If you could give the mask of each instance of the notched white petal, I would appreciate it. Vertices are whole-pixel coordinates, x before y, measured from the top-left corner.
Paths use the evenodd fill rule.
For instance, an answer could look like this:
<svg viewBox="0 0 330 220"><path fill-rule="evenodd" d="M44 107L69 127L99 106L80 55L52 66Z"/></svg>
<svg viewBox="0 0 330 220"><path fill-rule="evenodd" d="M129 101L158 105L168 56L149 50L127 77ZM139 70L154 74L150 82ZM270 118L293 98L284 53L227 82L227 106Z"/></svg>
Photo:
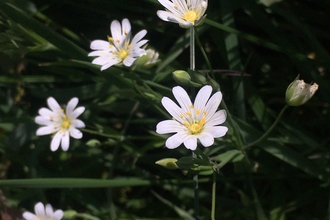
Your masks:
<svg viewBox="0 0 330 220"><path fill-rule="evenodd" d="M69 131L66 131L63 136L61 140L61 147L63 151L67 151L69 147L70 141Z"/></svg>
<svg viewBox="0 0 330 220"><path fill-rule="evenodd" d="M23 215L24 219L27 220L38 220L37 216L30 212L24 212Z"/></svg>
<svg viewBox="0 0 330 220"><path fill-rule="evenodd" d="M50 134L54 132L54 126L52 125L48 126L46 126L38 128L36 132L36 134L37 136L41 136Z"/></svg>
<svg viewBox="0 0 330 220"><path fill-rule="evenodd" d="M207 133L203 132L205 133L203 133L198 137L201 143L204 147L208 147L212 145L213 145L214 141L214 137L211 134Z"/></svg>
<svg viewBox="0 0 330 220"><path fill-rule="evenodd" d="M158 123L156 127L156 131L158 134L162 134L175 133L183 130L184 128L182 127L185 127L178 122L174 120L166 120Z"/></svg>
<svg viewBox="0 0 330 220"><path fill-rule="evenodd" d="M48 106L49 106L51 110L56 111L54 112L60 111L61 108L57 101L52 97L49 97L47 100Z"/></svg>
<svg viewBox="0 0 330 220"><path fill-rule="evenodd" d="M70 136L76 139L81 139L83 135L81 131L75 128L72 128L68 131L70 132Z"/></svg>
<svg viewBox="0 0 330 220"><path fill-rule="evenodd" d="M193 136L194 135L189 135L189 136L185 138L184 143L185 147L188 149L192 150L196 150L197 146L197 137Z"/></svg>
<svg viewBox="0 0 330 220"><path fill-rule="evenodd" d="M62 210L56 210L53 215L54 219L54 220L58 220L62 219L64 214Z"/></svg>
<svg viewBox="0 0 330 220"><path fill-rule="evenodd" d="M53 138L51 142L51 151L56 151L59 147L61 140L64 134L63 132L57 132Z"/></svg>
<svg viewBox="0 0 330 220"><path fill-rule="evenodd" d="M183 141L183 137L185 137L181 134L176 134L172 136L167 139L165 143L165 146L170 149L174 149L178 147L182 144Z"/></svg>

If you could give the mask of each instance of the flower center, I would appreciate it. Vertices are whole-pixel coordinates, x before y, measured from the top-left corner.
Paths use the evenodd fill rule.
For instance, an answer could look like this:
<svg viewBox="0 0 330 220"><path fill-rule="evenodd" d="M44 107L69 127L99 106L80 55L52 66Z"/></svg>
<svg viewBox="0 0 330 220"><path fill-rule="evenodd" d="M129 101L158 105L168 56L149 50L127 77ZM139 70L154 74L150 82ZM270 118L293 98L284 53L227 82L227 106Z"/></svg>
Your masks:
<svg viewBox="0 0 330 220"><path fill-rule="evenodd" d="M64 130L68 130L71 124L71 120L64 114L63 119L62 117L61 128Z"/></svg>
<svg viewBox="0 0 330 220"><path fill-rule="evenodd" d="M118 53L119 58L123 60L128 56L128 51L124 49L121 49Z"/></svg>
<svg viewBox="0 0 330 220"><path fill-rule="evenodd" d="M189 123L190 122L185 122L184 124L188 129L189 133L192 134L192 135L201 133L203 131L203 127L206 121L205 117L204 119L203 117L199 122Z"/></svg>
<svg viewBox="0 0 330 220"><path fill-rule="evenodd" d="M198 16L197 12L193 10L186 12L184 16L184 18L185 20L190 22L193 23L194 23L195 20L197 20Z"/></svg>

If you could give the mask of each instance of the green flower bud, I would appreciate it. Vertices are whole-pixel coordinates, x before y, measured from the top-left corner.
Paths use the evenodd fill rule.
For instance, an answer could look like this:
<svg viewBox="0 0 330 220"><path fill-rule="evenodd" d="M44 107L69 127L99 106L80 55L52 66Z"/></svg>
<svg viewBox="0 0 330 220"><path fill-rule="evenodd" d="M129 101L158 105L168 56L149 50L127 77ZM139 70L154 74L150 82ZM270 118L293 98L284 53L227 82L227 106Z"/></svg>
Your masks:
<svg viewBox="0 0 330 220"><path fill-rule="evenodd" d="M180 85L186 86L184 85L190 85L191 81L191 77L190 76L186 71L181 70L177 70L172 73L173 75L174 80Z"/></svg>
<svg viewBox="0 0 330 220"><path fill-rule="evenodd" d="M189 69L188 71L192 78L192 80L194 83L199 85L200 86L206 85L207 84L207 80L205 76L201 73L195 70L193 70Z"/></svg>
<svg viewBox="0 0 330 220"><path fill-rule="evenodd" d="M310 100L315 93L318 89L318 84L315 83L311 85L312 84L306 84L303 80L299 80L299 75L288 87L285 95L287 104L291 106L299 106L304 104L309 100Z"/></svg>
<svg viewBox="0 0 330 220"><path fill-rule="evenodd" d="M177 169L179 168L176 163L178 160L174 158L166 158L159 160L155 162L157 164L164 167L165 168L172 170Z"/></svg>
<svg viewBox="0 0 330 220"><path fill-rule="evenodd" d="M159 55L159 53L152 49L147 49L146 51L146 55L144 55L140 57L136 60L134 64L135 66L147 69L152 67L157 64L160 60L158 59Z"/></svg>
<svg viewBox="0 0 330 220"><path fill-rule="evenodd" d="M77 217L76 216L78 213L74 210L66 210L64 213L64 217L70 219L75 218L73 217Z"/></svg>

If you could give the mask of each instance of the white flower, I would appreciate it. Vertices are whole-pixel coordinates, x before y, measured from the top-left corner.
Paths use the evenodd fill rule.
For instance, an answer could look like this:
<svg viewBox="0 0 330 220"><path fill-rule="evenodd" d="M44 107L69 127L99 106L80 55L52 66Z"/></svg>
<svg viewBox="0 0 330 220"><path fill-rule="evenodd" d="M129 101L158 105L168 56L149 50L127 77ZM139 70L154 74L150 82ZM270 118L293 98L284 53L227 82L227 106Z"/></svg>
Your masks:
<svg viewBox="0 0 330 220"><path fill-rule="evenodd" d="M131 39L131 27L130 23L128 19L123 19L122 26L118 20L112 21L110 28L112 37L108 37L108 41L100 40L95 40L91 42L90 49L95 50L87 55L90 56L99 56L93 60L91 63L101 65L101 71L106 69L114 65L119 64L123 64L128 67L132 65L137 58L146 54L146 51L140 47L147 43L148 40L141 40L146 35L147 31L143 30L139 32Z"/></svg>
<svg viewBox="0 0 330 220"><path fill-rule="evenodd" d="M177 23L183 28L187 28L198 25L202 24L206 16L204 14L206 10L208 4L208 0L157 0L167 9L166 11L160 10L157 11L157 14L162 20Z"/></svg>
<svg viewBox="0 0 330 220"><path fill-rule="evenodd" d="M46 207L40 202L35 205L35 214L28 212L27 211L23 213L23 218L26 220L61 220L64 214L62 210L56 210L54 213L52 206L49 204L46 205Z"/></svg>
<svg viewBox="0 0 330 220"><path fill-rule="evenodd" d="M80 120L76 118L83 113L86 107L80 107L76 108L78 102L78 98L72 98L68 103L66 107L66 111L64 111L53 97L49 97L47 100L48 105L50 109L46 108L41 108L38 113L41 114L35 118L35 122L43 126L38 129L36 133L38 136L50 134L55 134L51 142L51 150L56 151L59 147L60 143L63 150L67 151L69 147L69 138L70 136L76 139L82 138L82 132L75 128L84 128L85 124Z"/></svg>
<svg viewBox="0 0 330 220"><path fill-rule="evenodd" d="M177 133L167 139L165 146L170 149L178 148L183 142L187 149L195 150L197 146L197 139L199 139L202 145L206 147L211 146L214 142L214 138L223 137L229 129L224 126L216 126L223 123L226 119L226 114L225 110L216 111L222 99L222 95L221 92L217 92L210 98L212 91L212 87L207 85L199 90L193 105L186 91L182 87L177 86L172 89L173 94L180 106L180 107L170 99L167 97L162 97L162 103L165 109L170 113L174 120L167 120L157 123L156 132L160 134Z"/></svg>

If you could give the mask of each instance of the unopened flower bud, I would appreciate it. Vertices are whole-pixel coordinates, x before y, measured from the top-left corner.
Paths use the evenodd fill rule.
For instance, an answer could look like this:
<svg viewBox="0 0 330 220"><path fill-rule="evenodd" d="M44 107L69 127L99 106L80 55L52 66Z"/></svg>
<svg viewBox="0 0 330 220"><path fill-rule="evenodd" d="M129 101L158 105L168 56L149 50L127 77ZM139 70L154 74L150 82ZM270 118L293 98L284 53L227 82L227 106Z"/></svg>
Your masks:
<svg viewBox="0 0 330 220"><path fill-rule="evenodd" d="M207 81L205 76L201 73L195 70L193 70L189 69L189 73L192 77L192 81L195 83L201 85L199 86L206 85L207 83Z"/></svg>
<svg viewBox="0 0 330 220"><path fill-rule="evenodd" d="M315 93L318 89L318 84L315 83L311 85L312 84L306 84L303 80L299 80L299 75L288 87L285 95L287 104L291 106L299 106L304 104L309 100L310 100Z"/></svg>
<svg viewBox="0 0 330 220"><path fill-rule="evenodd" d="M145 68L147 69L152 67L160 61L158 58L159 57L159 53L152 49L147 49L146 51L146 55L144 55L140 57L135 61L134 65L138 67Z"/></svg>
<svg viewBox="0 0 330 220"><path fill-rule="evenodd" d="M191 81L191 77L190 76L186 71L181 70L177 70L172 73L173 75L174 80L180 85L186 86L184 85L190 85Z"/></svg>
<svg viewBox="0 0 330 220"><path fill-rule="evenodd" d="M177 169L178 169L178 167L176 163L178 160L175 158L165 158L160 160L159 160L155 162L157 164L164 167L165 168L172 170Z"/></svg>

